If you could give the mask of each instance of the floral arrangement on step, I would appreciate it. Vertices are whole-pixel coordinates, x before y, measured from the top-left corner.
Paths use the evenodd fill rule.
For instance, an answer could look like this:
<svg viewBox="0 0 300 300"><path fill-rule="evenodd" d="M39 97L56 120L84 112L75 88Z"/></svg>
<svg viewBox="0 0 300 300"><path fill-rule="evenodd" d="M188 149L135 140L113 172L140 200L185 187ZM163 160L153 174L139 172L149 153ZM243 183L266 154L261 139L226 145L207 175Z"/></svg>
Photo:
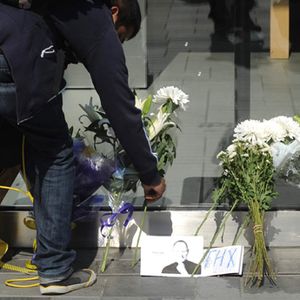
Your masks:
<svg viewBox="0 0 300 300"><path fill-rule="evenodd" d="M85 130L83 135L80 131L79 134L81 143L78 150L79 155L75 155L78 164L82 166L76 175L78 182L78 187L82 187L76 194L78 203L81 203L86 196L80 198L80 190L86 191L88 187L90 191L95 192L101 184L106 191L111 212L103 215L101 219L101 233L105 236L107 241L102 261L101 270L103 273L106 268L108 254L113 227L120 221L118 219L121 214L126 214L127 217L123 225L126 226L132 217L133 209L133 205L129 202L124 201L124 194L131 191L135 192L139 183L139 179L138 174L129 160L119 141L116 137L103 109L93 103L91 98L89 104L85 105L80 105L85 113L80 117L80 121L83 125L83 118L85 118L84 126ZM154 96L150 95L146 98L142 100L135 96L135 106L141 110L142 120L151 145L152 151L157 154L158 162L158 170L163 177L168 167L172 164L176 156L176 133L180 129L177 111L185 110L188 102L188 95L176 87L170 86L159 89ZM137 260L137 251L142 229L146 215L147 207L146 202L144 204L144 213L140 227L136 248L133 260L134 265ZM86 133L92 134L93 142L93 147L82 144L84 142ZM104 172L98 172L101 168ZM95 171L90 172L90 168ZM88 181L92 185L86 184Z"/></svg>
<svg viewBox="0 0 300 300"><path fill-rule="evenodd" d="M297 184L300 188L300 127L297 118L293 118L282 116L266 120L261 121L255 120L247 120L237 125L234 130L233 139L232 143L225 151L221 151L217 156L223 169L220 179L218 187L214 190L212 195L213 205L196 231L196 236L212 210L223 202L229 201L230 209L225 215L220 226L214 235L210 243L210 247L212 247L219 234L224 228L226 221L233 211L241 204L245 204L248 208L248 213L233 243L234 245L241 233L247 226L251 226L254 238L251 250L251 254L245 284L253 286L253 285L262 286L265 276L269 279L271 283L276 284L276 278L272 264L268 254L267 247L265 240L264 220L265 212L270 209L272 201L277 195L275 188L275 176L280 177L292 184ZM199 268L207 252L206 252L196 268Z"/></svg>

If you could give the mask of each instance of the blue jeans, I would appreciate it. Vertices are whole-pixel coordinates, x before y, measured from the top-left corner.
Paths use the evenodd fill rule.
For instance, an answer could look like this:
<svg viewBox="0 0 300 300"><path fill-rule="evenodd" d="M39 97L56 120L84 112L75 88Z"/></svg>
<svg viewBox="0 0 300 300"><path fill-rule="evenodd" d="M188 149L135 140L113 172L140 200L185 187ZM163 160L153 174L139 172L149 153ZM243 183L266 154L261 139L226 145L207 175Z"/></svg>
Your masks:
<svg viewBox="0 0 300 300"><path fill-rule="evenodd" d="M71 221L73 201L73 187L75 172L72 142L62 109L62 97L58 96L46 105L44 109L37 113L34 117L19 125L16 122L16 101L15 88L4 56L0 54L0 139L1 143L0 152L0 169L20 164L21 160L21 145L22 136L25 135L25 168L34 198L34 211L37 229L37 251L33 262L37 265L41 282L53 282L61 280L69 276L72 272L72 264L76 258L75 250L68 249L71 236Z"/></svg>

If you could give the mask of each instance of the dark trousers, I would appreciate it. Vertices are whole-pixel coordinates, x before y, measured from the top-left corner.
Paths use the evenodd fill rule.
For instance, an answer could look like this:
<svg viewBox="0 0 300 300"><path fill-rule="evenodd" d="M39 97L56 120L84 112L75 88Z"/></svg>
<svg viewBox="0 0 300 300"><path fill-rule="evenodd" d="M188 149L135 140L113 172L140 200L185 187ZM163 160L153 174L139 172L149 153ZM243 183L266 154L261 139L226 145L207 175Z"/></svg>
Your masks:
<svg viewBox="0 0 300 300"><path fill-rule="evenodd" d="M47 104L42 110L36 113L34 117L19 125L16 121L16 88L13 82L4 56L0 54L0 169L20 164L22 157L22 136L25 136L25 166L28 179L34 199L34 211L37 229L37 251L34 262L38 267L41 282L47 282L61 280L67 277L72 271L71 265L75 258L75 251L68 249L71 236L71 220L73 200L73 187L75 171L71 136L70 138L62 109L62 99L61 95Z"/></svg>

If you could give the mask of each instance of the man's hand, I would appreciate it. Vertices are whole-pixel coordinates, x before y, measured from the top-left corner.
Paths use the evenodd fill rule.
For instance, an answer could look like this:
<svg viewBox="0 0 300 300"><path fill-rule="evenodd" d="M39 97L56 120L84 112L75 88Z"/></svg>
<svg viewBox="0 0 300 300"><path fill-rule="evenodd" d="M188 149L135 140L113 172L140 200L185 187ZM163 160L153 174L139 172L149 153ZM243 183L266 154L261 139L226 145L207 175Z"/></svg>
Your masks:
<svg viewBox="0 0 300 300"><path fill-rule="evenodd" d="M152 185L147 185L143 184L144 192L144 196L146 201L152 202L157 200L162 197L162 196L166 189L166 186L165 179L162 178L160 183L159 184L154 186Z"/></svg>
<svg viewBox="0 0 300 300"><path fill-rule="evenodd" d="M19 8L28 9L32 8L31 7L31 0L19 0Z"/></svg>

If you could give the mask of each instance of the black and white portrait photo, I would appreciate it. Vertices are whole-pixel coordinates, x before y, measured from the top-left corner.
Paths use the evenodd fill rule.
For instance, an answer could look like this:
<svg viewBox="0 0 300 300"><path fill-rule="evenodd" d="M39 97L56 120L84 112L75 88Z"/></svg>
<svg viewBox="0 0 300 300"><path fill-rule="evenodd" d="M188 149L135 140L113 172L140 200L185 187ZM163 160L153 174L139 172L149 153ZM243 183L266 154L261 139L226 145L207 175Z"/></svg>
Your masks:
<svg viewBox="0 0 300 300"><path fill-rule="evenodd" d="M177 240L173 245L172 253L174 260L174 262L166 266L162 269L162 273L176 274L180 274L185 275L192 274L197 266L197 264L189 260L188 261L189 248L188 243L183 240ZM201 268L198 268L196 274L200 274L201 272Z"/></svg>
<svg viewBox="0 0 300 300"><path fill-rule="evenodd" d="M203 237L199 236L147 236L142 243L141 256L141 275L172 277L190 277L194 271L203 254ZM201 275L201 267L198 267L195 273L196 277Z"/></svg>

